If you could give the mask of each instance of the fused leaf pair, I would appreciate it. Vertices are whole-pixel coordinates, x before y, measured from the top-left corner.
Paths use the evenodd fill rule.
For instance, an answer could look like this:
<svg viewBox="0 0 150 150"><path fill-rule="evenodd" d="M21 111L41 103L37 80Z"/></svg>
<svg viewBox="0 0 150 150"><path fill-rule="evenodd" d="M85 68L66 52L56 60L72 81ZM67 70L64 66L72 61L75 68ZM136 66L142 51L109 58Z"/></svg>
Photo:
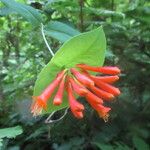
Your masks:
<svg viewBox="0 0 150 150"><path fill-rule="evenodd" d="M58 74L54 80L46 88L42 93L41 95L37 96L33 96L34 101L32 105L32 112L34 116L41 114L41 113L43 109L47 109L48 101L51 97L53 93L55 93L56 87L57 89L56 94L54 97L53 101L53 105L61 105L63 101L63 95L64 91L66 91L68 96L68 100L69 106L73 114L76 118L83 118L84 106L83 104L82 104L76 99L75 94L84 97L91 106L93 109L97 111L100 117L107 121L111 108L104 106L104 101L109 101L113 99L114 97L119 95L120 93L119 89L111 85L112 84L119 79L118 74L120 73L120 69L116 67L95 67L89 66L85 64L77 64L76 66L77 68L66 69L58 73ZM89 71L97 72L103 74L107 74L107 76L97 76L91 75Z"/></svg>

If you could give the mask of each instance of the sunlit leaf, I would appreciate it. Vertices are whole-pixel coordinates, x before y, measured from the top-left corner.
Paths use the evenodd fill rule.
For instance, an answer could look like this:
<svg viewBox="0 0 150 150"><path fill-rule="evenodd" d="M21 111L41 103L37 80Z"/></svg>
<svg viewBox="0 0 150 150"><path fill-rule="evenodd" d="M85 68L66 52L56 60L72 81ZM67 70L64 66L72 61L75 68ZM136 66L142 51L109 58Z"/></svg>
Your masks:
<svg viewBox="0 0 150 150"><path fill-rule="evenodd" d="M141 138L136 136L133 137L133 142L136 149L139 150L149 150L150 148L148 144Z"/></svg>

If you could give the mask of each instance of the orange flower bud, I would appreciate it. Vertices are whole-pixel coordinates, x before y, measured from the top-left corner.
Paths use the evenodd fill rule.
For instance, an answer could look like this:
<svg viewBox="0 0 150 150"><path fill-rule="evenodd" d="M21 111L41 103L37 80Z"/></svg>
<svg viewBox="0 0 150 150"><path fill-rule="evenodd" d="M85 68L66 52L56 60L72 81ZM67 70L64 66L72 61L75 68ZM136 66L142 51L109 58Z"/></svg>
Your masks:
<svg viewBox="0 0 150 150"><path fill-rule="evenodd" d="M121 72L119 68L117 67L108 66L104 67L97 67L91 66L84 64L77 64L76 66L82 69L96 72L100 72L101 73L114 75L119 74Z"/></svg>
<svg viewBox="0 0 150 150"><path fill-rule="evenodd" d="M103 90L107 92L112 94L112 95L116 96L120 95L120 90L117 88L113 86L108 84L101 81L97 82L96 81L96 85Z"/></svg>
<svg viewBox="0 0 150 150"><path fill-rule="evenodd" d="M113 76L92 76L91 74L91 79L95 82L99 81L99 80L103 82L111 84L117 81L118 79L119 81L119 77L117 75Z"/></svg>
<svg viewBox="0 0 150 150"><path fill-rule="evenodd" d="M63 95L64 91L65 81L65 77L66 77L65 75L60 83L58 90L54 98L53 103L55 105L60 105L62 102Z"/></svg>
<svg viewBox="0 0 150 150"><path fill-rule="evenodd" d="M81 119L83 118L83 112L81 111L75 111L73 114L76 118Z"/></svg>

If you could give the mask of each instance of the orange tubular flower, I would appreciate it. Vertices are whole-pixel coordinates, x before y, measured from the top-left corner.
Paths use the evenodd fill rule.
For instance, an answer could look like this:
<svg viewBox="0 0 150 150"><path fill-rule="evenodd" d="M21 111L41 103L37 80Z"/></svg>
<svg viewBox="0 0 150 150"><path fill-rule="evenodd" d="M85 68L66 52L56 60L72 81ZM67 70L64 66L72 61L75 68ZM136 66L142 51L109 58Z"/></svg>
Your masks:
<svg viewBox="0 0 150 150"><path fill-rule="evenodd" d="M106 74L115 75L119 74L121 72L119 68L117 67L113 67L109 66L105 67L95 67L83 64L77 64L77 68L78 67L82 69L91 71L98 72Z"/></svg>
<svg viewBox="0 0 150 150"><path fill-rule="evenodd" d="M58 90L54 98L53 103L55 105L60 105L62 103L63 95L64 91L65 81L66 76L65 75L60 83Z"/></svg>
<svg viewBox="0 0 150 150"><path fill-rule="evenodd" d="M69 78L69 80L72 86L74 91L80 96L85 96L88 92L88 90L80 84L79 85L79 81L77 84L77 81L73 80L75 79Z"/></svg>
<svg viewBox="0 0 150 150"><path fill-rule="evenodd" d="M93 86L94 85L94 81L93 81L89 78L83 74L80 73L80 72L73 68L70 69L74 76L84 85L88 87Z"/></svg>
<svg viewBox="0 0 150 150"><path fill-rule="evenodd" d="M119 77L117 75L113 76L92 76L91 74L91 80L92 78L95 82L100 81L111 84L117 81L118 79L119 81Z"/></svg>
<svg viewBox="0 0 150 150"><path fill-rule="evenodd" d="M84 106L76 100L73 94L73 89L72 91L71 83L68 83L67 88L68 96L70 107L71 110L75 117L79 119L83 118L83 113L82 113L84 109Z"/></svg>
<svg viewBox="0 0 150 150"><path fill-rule="evenodd" d="M41 114L42 110L47 108L47 102L49 98L50 98L56 87L57 87L65 73L65 70L61 71L63 72L60 72L50 85L44 90L40 96L33 96L34 103L33 104L31 107L31 112L32 112L34 116Z"/></svg>
<svg viewBox="0 0 150 150"><path fill-rule="evenodd" d="M103 90L115 96L121 95L120 94L120 90L117 88L105 82L103 82L98 79L96 79L98 78L91 75L86 71L83 71L83 74L93 80L98 87ZM91 88L94 86L89 87Z"/></svg>
<svg viewBox="0 0 150 150"><path fill-rule="evenodd" d="M80 70L73 68L66 70L61 71L52 82L42 93L41 95L37 96L33 96L34 101L31 107L31 110L34 116L39 115L42 111L42 110L47 108L47 102L50 98L51 96L54 92L58 85L58 89L55 96L53 100L53 104L57 106L62 104L63 96L64 91L66 90L68 97L68 101L71 111L75 117L79 119L83 118L84 105L77 101L74 95L74 94L78 94L80 96L85 97L87 101L91 106L93 109L97 111L100 117L104 119L105 123L107 121L109 116L109 112L111 108L104 106L104 102L112 100L116 95L117 97L120 93L120 90L117 88L111 85L119 79L118 74L120 73L120 69L117 67L94 67L87 65L83 64L80 64L76 65ZM108 74L105 76L96 76L92 75L87 71L101 72L99 73Z"/></svg>
<svg viewBox="0 0 150 150"><path fill-rule="evenodd" d="M98 104L103 104L103 100L95 95L91 92L89 91L86 96L86 98L88 102L88 103L93 104L93 103Z"/></svg>
<svg viewBox="0 0 150 150"><path fill-rule="evenodd" d="M117 88L104 82L100 81L95 83L97 84L96 85L103 90L114 95L115 96L121 95L120 94L120 90Z"/></svg>
<svg viewBox="0 0 150 150"><path fill-rule="evenodd" d="M94 93L99 97L100 97L105 100L110 100L114 99L114 96L113 95L109 93L94 86L92 86L91 89L93 93Z"/></svg>

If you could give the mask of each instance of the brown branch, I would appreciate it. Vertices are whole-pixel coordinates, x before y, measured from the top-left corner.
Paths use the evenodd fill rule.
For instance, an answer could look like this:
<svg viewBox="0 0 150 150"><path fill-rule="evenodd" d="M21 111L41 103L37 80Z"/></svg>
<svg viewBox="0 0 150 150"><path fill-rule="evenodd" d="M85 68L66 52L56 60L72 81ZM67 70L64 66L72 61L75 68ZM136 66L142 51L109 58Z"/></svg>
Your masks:
<svg viewBox="0 0 150 150"><path fill-rule="evenodd" d="M80 31L83 32L84 30L84 24L83 11L84 4L84 0L79 0L79 4L80 8L79 17L80 21L79 26Z"/></svg>

